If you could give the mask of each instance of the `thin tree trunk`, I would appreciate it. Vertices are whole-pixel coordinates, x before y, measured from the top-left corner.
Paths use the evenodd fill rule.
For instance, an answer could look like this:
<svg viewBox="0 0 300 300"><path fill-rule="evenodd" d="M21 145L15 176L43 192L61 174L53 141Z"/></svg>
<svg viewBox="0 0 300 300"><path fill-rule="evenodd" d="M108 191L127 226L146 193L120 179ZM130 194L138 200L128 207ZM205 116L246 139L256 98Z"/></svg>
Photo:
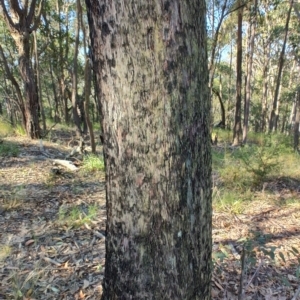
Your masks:
<svg viewBox="0 0 300 300"><path fill-rule="evenodd" d="M297 94L296 106L295 111L295 115L294 132L294 150L297 151L299 150L299 137L300 113L300 89L298 89Z"/></svg>
<svg viewBox="0 0 300 300"><path fill-rule="evenodd" d="M124 1L98 1L86 0L91 31L93 58L102 110L102 125L104 136L104 154L106 170L107 212L106 247L106 260L102 299L180 299L210 300L211 262L211 170L210 137L210 106L206 46L205 0L179 0L162 2L154 0Z"/></svg>
<svg viewBox="0 0 300 300"><path fill-rule="evenodd" d="M279 60L278 71L275 90L272 108L270 118L269 127L269 131L275 131L277 130L277 126L279 115L279 95L281 83L281 79L284 62L285 51L286 47L288 33L289 29L289 25L291 13L293 6L293 1L294 0L290 1L290 5L287 17L285 28L285 32L283 44Z"/></svg>
<svg viewBox="0 0 300 300"><path fill-rule="evenodd" d="M85 65L85 69L84 76L85 80L84 99L84 106L85 118L89 132L90 136L91 149L92 153L96 153L96 147L94 133L93 129L93 125L90 119L90 112L89 107L90 103L89 101L91 93L91 84L92 76L91 63L92 63L90 55L90 51L87 46L86 37L86 29L83 22L83 17L81 13L81 25L82 29L84 46L86 58Z"/></svg>
<svg viewBox="0 0 300 300"><path fill-rule="evenodd" d="M236 70L237 75L236 82L236 101L235 118L235 122L233 132L233 145L239 145L241 141L242 127L241 113L242 101L242 31L243 11L243 7L241 7L238 11L238 19L237 42L237 47ZM239 6L243 3L239 0L238 4Z"/></svg>
<svg viewBox="0 0 300 300"><path fill-rule="evenodd" d="M251 94L251 89L252 71L253 63L254 45L256 26L257 4L258 0L254 0L253 11L251 6L250 9L250 13L249 11L250 16L249 25L250 23L249 36L248 48L247 67L247 71L246 80L245 91L244 116L243 137L243 141L244 145L247 141L247 138L249 123L250 108Z"/></svg>
<svg viewBox="0 0 300 300"><path fill-rule="evenodd" d="M40 76L39 63L38 53L37 44L37 39L36 34L37 33L33 32L34 42L34 47L35 61L36 79L37 86L38 90L39 107L42 119L43 129L44 132L46 132L46 120L43 103L42 98L42 92Z"/></svg>
<svg viewBox="0 0 300 300"><path fill-rule="evenodd" d="M73 120L76 127L76 132L78 138L82 135L82 132L80 124L80 119L78 111L79 109L79 105L77 97L78 73L78 57L79 41L80 29L81 9L80 0L76 0L77 6L76 31L75 36L74 57L73 63L72 80L72 94L71 98L72 104Z"/></svg>

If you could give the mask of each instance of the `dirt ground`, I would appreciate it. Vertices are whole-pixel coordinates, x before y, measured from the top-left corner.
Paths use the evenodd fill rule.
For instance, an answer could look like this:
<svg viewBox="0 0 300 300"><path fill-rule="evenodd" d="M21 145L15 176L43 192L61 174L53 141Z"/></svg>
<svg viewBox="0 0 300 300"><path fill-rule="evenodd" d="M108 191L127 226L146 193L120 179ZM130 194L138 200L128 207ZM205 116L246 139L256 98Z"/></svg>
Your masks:
<svg viewBox="0 0 300 300"><path fill-rule="evenodd" d="M50 142L31 141L24 138L16 137L4 138L2 142L18 147L20 152L17 157L7 156L0 159L0 299L71 299L99 299L102 291L101 283L105 264L105 196L103 172L87 173L82 168L80 158L73 160L79 171L71 171L60 165L55 166L53 159L65 159L71 150L70 137L58 132ZM300 299L300 283L299 278L300 274L300 205L274 205L262 200L261 196L243 214L235 214L231 212L213 213L213 230L214 272L212 280L212 291L213 299L237 299L239 293L243 293L242 299ZM283 197L289 193L300 200L300 185L298 180L283 180L275 183L270 182L266 188L274 191L274 197ZM89 209L96 206L96 214L86 222L82 221L89 217ZM75 211L79 215L78 220L69 221L68 215ZM243 290L238 291L242 281Z"/></svg>

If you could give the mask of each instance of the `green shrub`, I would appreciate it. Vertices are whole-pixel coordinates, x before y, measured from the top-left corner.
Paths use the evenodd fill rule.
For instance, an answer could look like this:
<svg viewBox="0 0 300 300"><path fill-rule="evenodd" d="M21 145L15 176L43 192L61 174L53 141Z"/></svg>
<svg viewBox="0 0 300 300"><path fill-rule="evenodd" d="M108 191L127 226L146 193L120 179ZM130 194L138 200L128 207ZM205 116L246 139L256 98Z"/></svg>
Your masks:
<svg viewBox="0 0 300 300"><path fill-rule="evenodd" d="M271 172L279 168L279 164L278 160L279 154L279 149L277 145L271 145L255 146L257 145L247 145L238 149L238 150L233 153L234 158L240 161L246 171L251 174L253 183L255 185L262 183Z"/></svg>

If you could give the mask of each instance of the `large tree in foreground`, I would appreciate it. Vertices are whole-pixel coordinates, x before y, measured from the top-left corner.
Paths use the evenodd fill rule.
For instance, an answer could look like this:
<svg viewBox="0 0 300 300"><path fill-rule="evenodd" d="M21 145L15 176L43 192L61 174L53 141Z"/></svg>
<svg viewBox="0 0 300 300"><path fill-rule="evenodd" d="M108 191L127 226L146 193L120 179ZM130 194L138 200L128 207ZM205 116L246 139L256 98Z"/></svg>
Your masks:
<svg viewBox="0 0 300 300"><path fill-rule="evenodd" d="M209 123L210 105L208 91L208 77L206 43L205 0L182 0L166 1L144 0L112 1L102 0L98 1L86 0L90 27L94 66L103 116L102 125L104 137L104 153L106 168L107 219L106 258L103 299L210 299L211 257L211 161Z"/></svg>

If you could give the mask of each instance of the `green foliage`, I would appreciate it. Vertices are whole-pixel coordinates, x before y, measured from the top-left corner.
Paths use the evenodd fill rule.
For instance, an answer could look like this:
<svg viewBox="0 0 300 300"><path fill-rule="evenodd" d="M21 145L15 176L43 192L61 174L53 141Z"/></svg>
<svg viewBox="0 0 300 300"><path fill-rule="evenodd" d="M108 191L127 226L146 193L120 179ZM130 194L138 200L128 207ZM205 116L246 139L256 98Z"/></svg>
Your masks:
<svg viewBox="0 0 300 300"><path fill-rule="evenodd" d="M213 193L213 205L214 211L219 212L225 212L223 211L229 212L233 214L238 214L243 213L245 205L245 201L246 199L245 195L243 196L238 192L233 191L229 191L225 189L220 192L219 190L215 190Z"/></svg>
<svg viewBox="0 0 300 300"><path fill-rule="evenodd" d="M97 155L91 154L84 157L83 163L83 167L85 171L91 172L100 171L104 171L105 167L103 158Z"/></svg>
<svg viewBox="0 0 300 300"><path fill-rule="evenodd" d="M26 131L24 127L20 124L17 124L14 129L15 134L16 134L20 136L26 136Z"/></svg>
<svg viewBox="0 0 300 300"><path fill-rule="evenodd" d="M261 184L267 177L270 173L278 168L279 164L278 165L279 147L272 145L264 145L260 146L254 145L247 145L241 148L240 148L232 154L235 159L239 161L242 166L252 178L252 184L250 181L250 184L255 186Z"/></svg>
<svg viewBox="0 0 300 300"><path fill-rule="evenodd" d="M0 157L7 156L14 156L12 157L18 156L19 152L19 149L17 145L10 143L6 143L5 141L0 144Z"/></svg>
<svg viewBox="0 0 300 300"><path fill-rule="evenodd" d="M11 125L8 123L4 121L1 121L0 119L0 138L2 135L2 137L11 135L13 133L13 129Z"/></svg>

